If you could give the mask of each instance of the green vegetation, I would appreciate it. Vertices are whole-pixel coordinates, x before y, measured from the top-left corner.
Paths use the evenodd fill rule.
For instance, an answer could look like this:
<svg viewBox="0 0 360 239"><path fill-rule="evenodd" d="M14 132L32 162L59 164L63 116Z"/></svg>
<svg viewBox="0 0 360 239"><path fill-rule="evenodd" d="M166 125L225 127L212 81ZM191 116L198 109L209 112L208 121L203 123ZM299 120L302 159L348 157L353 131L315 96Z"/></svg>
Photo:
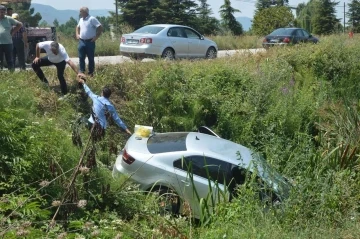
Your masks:
<svg viewBox="0 0 360 239"><path fill-rule="evenodd" d="M292 13L290 8L283 6L274 6L276 7L266 8L264 9L255 13L253 22L252 27L252 32L257 35L262 36L267 35L277 28L286 27L292 26L294 21L294 17Z"/></svg>
<svg viewBox="0 0 360 239"><path fill-rule="evenodd" d="M73 185L69 187L71 178L83 151L72 144L71 127L80 116L89 114L90 107L78 87L72 72L68 69L66 73L71 94L67 101L57 101L59 89L55 69L46 69L45 74L49 75L50 89L44 88L33 72L2 73L0 103L0 235L4 238L158 238L356 238L360 235L359 226L359 157L360 123L359 88L360 66L358 62L360 45L359 40L338 36L325 37L318 45L297 45L293 47L273 48L253 56L240 55L230 58L195 61L161 61L141 63L137 62L118 65L98 65L96 76L87 82L95 92L99 92L103 85L110 85L114 91L112 100L116 105L122 118L130 127L136 124L152 125L157 132L193 130L200 125L207 125L223 137L251 148L263 154L268 162L285 176L293 181L295 186L288 200L281 205L264 210L264 204L254 197L255 190L251 187L240 187L238 191L239 197L231 203L224 202L218 205L212 213L209 209L206 222L195 222L184 217L161 217L156 203L157 195L148 195L138 191L126 178L112 179L111 171L117 152L125 145L126 137L115 125L111 125L103 142L98 145L97 166L88 172L82 167Z"/></svg>
<svg viewBox="0 0 360 239"><path fill-rule="evenodd" d="M220 11L219 12L221 16L222 20L222 25L224 28L224 29L229 31L233 34L235 35L239 35L243 34L243 30L242 25L238 22L234 16L235 11L236 12L240 12L239 10L232 7L231 4L230 0L224 0L224 4L220 7Z"/></svg>

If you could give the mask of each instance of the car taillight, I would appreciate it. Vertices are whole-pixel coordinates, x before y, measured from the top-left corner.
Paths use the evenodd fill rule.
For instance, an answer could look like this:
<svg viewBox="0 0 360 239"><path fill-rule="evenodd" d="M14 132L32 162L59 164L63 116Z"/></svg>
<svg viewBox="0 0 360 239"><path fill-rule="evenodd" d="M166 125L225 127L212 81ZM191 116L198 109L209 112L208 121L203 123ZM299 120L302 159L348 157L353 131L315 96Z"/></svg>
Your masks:
<svg viewBox="0 0 360 239"><path fill-rule="evenodd" d="M285 37L283 41L285 43L290 43L290 38L286 37Z"/></svg>
<svg viewBox="0 0 360 239"><path fill-rule="evenodd" d="M125 43L125 37L121 37L121 42L124 43Z"/></svg>
<svg viewBox="0 0 360 239"><path fill-rule="evenodd" d="M147 44L151 44L152 42L152 38L141 38L140 41L140 43Z"/></svg>
<svg viewBox="0 0 360 239"><path fill-rule="evenodd" d="M124 162L130 165L131 164L135 161L135 159L127 153L128 152L124 149L122 158Z"/></svg>

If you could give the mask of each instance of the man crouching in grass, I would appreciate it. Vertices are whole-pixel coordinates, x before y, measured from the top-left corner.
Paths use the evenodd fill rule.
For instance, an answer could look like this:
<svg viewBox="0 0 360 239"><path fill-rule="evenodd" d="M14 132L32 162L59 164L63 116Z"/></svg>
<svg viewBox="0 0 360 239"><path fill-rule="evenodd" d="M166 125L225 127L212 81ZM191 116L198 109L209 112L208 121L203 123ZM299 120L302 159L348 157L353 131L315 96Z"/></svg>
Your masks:
<svg viewBox="0 0 360 239"><path fill-rule="evenodd" d="M36 48L36 56L32 64L33 69L42 82L48 85L49 83L42 70L41 67L46 66L55 65L57 69L57 75L60 83L61 89L63 96L58 99L60 100L64 99L64 96L68 93L67 86L64 76L64 71L67 63L79 77L84 75L78 72L77 66L71 61L65 49L62 45L55 41L45 41L43 42L37 43ZM43 48L48 55L40 58L40 52Z"/></svg>

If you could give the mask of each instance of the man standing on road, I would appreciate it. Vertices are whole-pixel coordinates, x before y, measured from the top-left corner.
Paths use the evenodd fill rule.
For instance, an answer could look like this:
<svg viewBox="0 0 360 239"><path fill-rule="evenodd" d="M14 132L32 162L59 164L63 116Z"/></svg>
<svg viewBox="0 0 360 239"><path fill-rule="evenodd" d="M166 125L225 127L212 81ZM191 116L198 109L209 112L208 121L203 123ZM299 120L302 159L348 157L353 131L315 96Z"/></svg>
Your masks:
<svg viewBox="0 0 360 239"><path fill-rule="evenodd" d="M22 26L19 31L18 31L14 34L12 38L13 44L13 61L15 65L16 55L18 58L19 66L21 70L25 70L26 66L25 63L25 50L28 46L28 42L26 29ZM12 14L12 18L18 20L19 22L19 16L17 13L13 13L15 14Z"/></svg>
<svg viewBox="0 0 360 239"><path fill-rule="evenodd" d="M71 61L65 49L62 45L55 41L46 41L37 43L36 48L36 56L32 64L33 69L42 82L48 85L49 83L40 67L45 66L55 65L57 69L57 75L60 83L61 89L63 96L58 99L63 100L68 91L66 82L64 76L64 71L67 63L71 67L76 74L78 74L78 77L83 76L83 74L79 73L77 68L75 64ZM46 50L47 56L40 58L40 50L42 49Z"/></svg>
<svg viewBox="0 0 360 239"><path fill-rule="evenodd" d="M5 15L6 10L6 6L0 5L0 56L2 57L3 54L5 54L5 58L7 63L7 66L10 71L14 71L14 66L12 56L13 47L12 36L22 27L22 23L21 23L14 19L10 17ZM15 26L14 28L12 27Z"/></svg>
<svg viewBox="0 0 360 239"><path fill-rule="evenodd" d="M83 85L85 92L91 99L93 103L92 110L92 114L88 120L92 126L94 123L95 130L99 130L98 131L100 138L104 136L107 125L106 114L108 112L119 127L123 128L129 135L133 134L131 132L123 122L118 115L114 106L110 101L111 92L110 88L106 87L103 88L101 96L94 94L88 86L87 86L83 77L79 75L78 82Z"/></svg>
<svg viewBox="0 0 360 239"><path fill-rule="evenodd" d="M103 30L101 23L94 17L89 15L89 9L86 7L82 7L80 10L80 19L76 28L76 37L79 41L78 46L78 52L79 58L80 72L85 73L85 59L87 55L89 63L88 68L88 75L93 76L95 68L95 63L94 59L95 53L95 42L100 36Z"/></svg>

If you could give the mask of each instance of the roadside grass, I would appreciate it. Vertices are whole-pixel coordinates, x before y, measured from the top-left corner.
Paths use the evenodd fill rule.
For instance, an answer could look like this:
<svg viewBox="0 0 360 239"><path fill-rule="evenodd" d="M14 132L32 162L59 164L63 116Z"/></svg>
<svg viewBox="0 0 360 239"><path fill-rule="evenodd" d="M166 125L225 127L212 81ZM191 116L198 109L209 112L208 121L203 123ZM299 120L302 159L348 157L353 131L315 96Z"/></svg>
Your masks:
<svg viewBox="0 0 360 239"><path fill-rule="evenodd" d="M65 193L71 174L83 150L72 145L71 131L73 123L80 117L90 115L90 104L82 95L71 69L66 68L66 76L70 89L69 99L65 101L56 101L60 94L55 68L44 70L50 81L50 89L44 88L33 72L2 73L0 103L0 164L2 171L0 177L0 230L5 238L15 238L25 231L28 238L74 238L79 236L105 238L326 238L359 238L359 153L358 144L360 137L358 132L359 112L359 84L360 68L358 64L360 44L357 37L348 40L347 36L338 35L321 38L320 44L276 48L252 56L238 54L233 57L210 60L180 61L130 62L117 65L97 65L97 73L94 78L88 78L87 83L94 92L99 94L104 85L109 85L113 91L112 99L121 117L131 129L134 124L152 125L157 132L193 130L200 125L207 125L222 137L244 145L261 153L271 165L293 182L295 186L288 199L279 207L271 207L266 211L263 204L255 196L255 190L250 187L239 187L239 197L231 203L221 202L210 215L211 221L205 226L186 217L160 217L156 196L147 196L125 178L113 179L110 170L120 149L124 147L127 138L115 125L111 124L104 141L98 145L97 167L90 170L89 174L79 174L68 202L60 208L60 213L53 226L50 222L56 210L56 203ZM78 200L87 200L86 207L77 207ZM251 37L244 39L250 44Z"/></svg>
<svg viewBox="0 0 360 239"><path fill-rule="evenodd" d="M261 48L262 38L254 36L235 36L228 35L224 36L205 36L217 43L219 50L229 50L246 49ZM120 54L120 42L121 36L115 36L115 39L111 39L110 33L104 33L96 42L95 56L114 56ZM60 33L58 35L58 40L66 49L70 57L78 57L77 40L71 36L67 36Z"/></svg>
<svg viewBox="0 0 360 239"><path fill-rule="evenodd" d="M262 42L264 37L260 36L248 35L239 36L227 35L210 35L206 37L216 42L218 46L219 50L230 50L249 49L262 48ZM111 38L110 34L107 32L100 37L96 43L95 56L114 56L120 54L119 50L120 44L121 34L115 35L114 39ZM78 57L77 40L71 36L67 36L60 33L58 35L58 41L63 44L67 51L70 57ZM320 36L320 44L324 41L333 41L338 39L355 41L360 39L360 36L355 34L353 39L349 39L348 35L339 34L328 36ZM133 30L127 26L123 26L123 33L128 33Z"/></svg>

